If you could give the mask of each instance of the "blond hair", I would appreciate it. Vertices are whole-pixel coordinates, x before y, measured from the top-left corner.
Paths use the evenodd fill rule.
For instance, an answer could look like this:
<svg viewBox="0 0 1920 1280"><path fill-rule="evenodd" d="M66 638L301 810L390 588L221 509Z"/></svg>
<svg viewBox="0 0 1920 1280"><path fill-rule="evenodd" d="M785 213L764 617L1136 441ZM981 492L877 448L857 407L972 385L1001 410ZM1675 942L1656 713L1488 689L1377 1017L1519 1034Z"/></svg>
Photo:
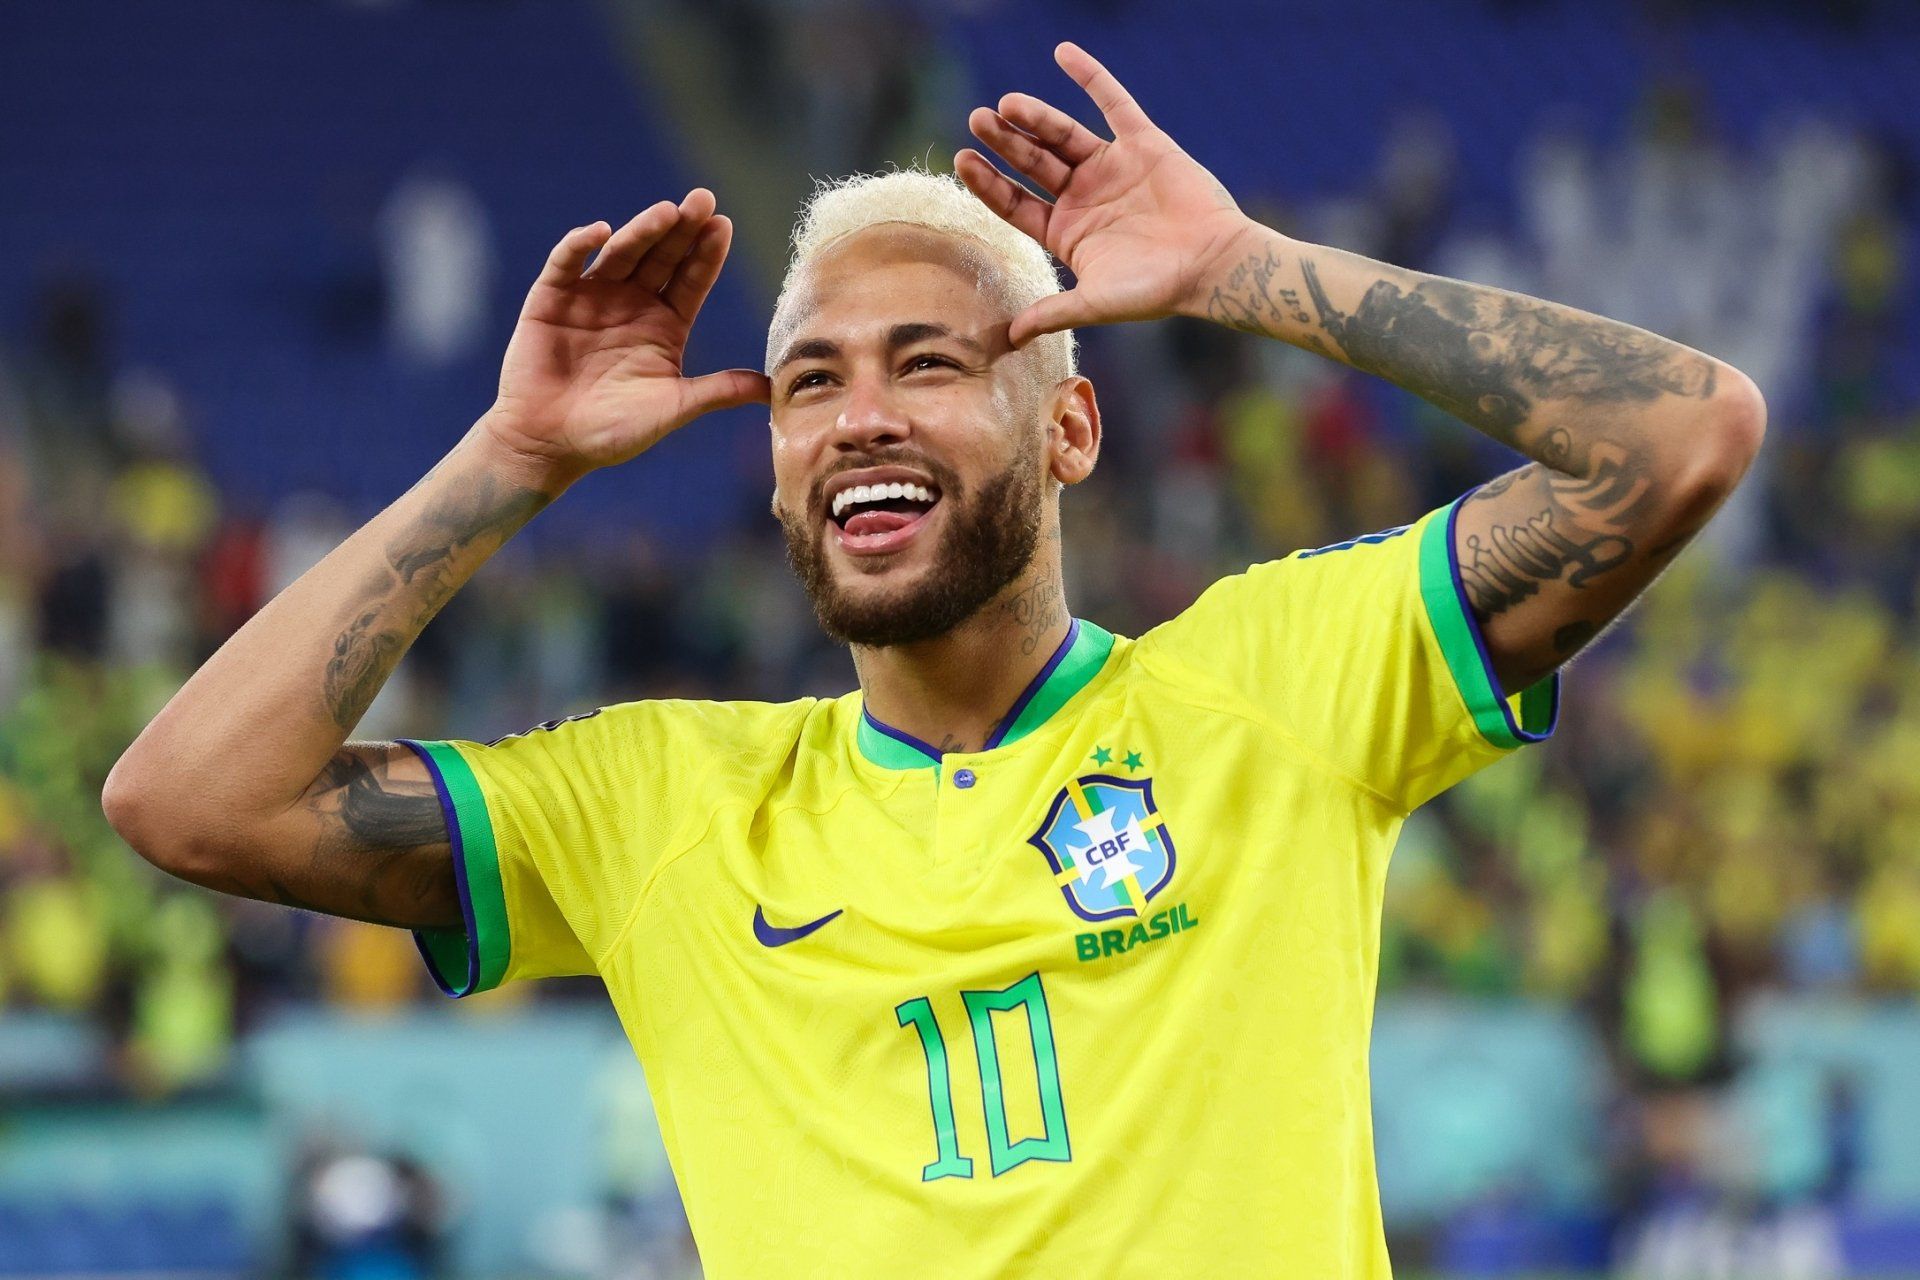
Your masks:
<svg viewBox="0 0 1920 1280"><path fill-rule="evenodd" d="M792 234L792 251L769 330L766 364L769 370L796 322L787 312L790 295L812 261L831 244L848 235L884 223L909 224L972 241L982 286L992 291L1012 315L1062 289L1054 260L1045 248L992 212L955 177L930 173L916 168L880 174L860 174L819 184L802 209ZM1076 373L1076 342L1071 330L1035 338L1025 349L1040 380L1050 387Z"/></svg>

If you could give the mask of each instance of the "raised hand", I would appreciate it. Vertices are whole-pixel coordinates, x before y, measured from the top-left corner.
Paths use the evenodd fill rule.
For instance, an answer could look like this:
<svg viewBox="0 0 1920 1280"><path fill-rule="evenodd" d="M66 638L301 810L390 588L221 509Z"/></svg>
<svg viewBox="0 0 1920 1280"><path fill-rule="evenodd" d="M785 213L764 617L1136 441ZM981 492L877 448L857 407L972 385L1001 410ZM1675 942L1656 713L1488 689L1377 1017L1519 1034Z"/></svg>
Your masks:
<svg viewBox="0 0 1920 1280"><path fill-rule="evenodd" d="M1076 276L1075 288L1041 300L1011 323L1011 340L1017 347L1042 334L1079 326L1200 313L1204 279L1250 225L1221 184L1151 121L1127 91L1095 58L1070 42L1055 49L1056 62L1092 97L1115 136L1109 142L1050 104L1024 93L1005 94L996 110L977 107L968 118L972 133L1053 200L1042 199L1001 173L979 152L969 149L956 154L956 174L986 205L1064 262Z"/></svg>
<svg viewBox="0 0 1920 1280"><path fill-rule="evenodd" d="M713 193L698 187L677 205L664 200L642 211L616 232L605 221L573 229L557 244L527 297L505 356L496 404L483 421L500 443L571 475L628 460L692 419L712 410L769 399L768 381L758 371L735 369L689 378L682 371L688 334L726 259L733 231L729 218L716 214Z"/></svg>

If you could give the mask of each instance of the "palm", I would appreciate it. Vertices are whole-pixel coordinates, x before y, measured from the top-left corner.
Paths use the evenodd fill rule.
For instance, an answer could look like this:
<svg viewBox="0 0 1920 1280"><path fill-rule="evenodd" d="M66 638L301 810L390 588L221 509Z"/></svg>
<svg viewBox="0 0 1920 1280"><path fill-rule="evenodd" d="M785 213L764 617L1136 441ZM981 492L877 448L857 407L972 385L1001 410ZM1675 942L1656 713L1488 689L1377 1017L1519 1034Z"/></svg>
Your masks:
<svg viewBox="0 0 1920 1280"><path fill-rule="evenodd" d="M1166 313L1193 285L1214 234L1227 234L1233 208L1208 173L1158 130L1131 150L1131 143L1116 143L1079 170L1057 198L1048 221L1045 246L1074 271L1078 290L1095 310L1121 321Z"/></svg>
<svg viewBox="0 0 1920 1280"><path fill-rule="evenodd" d="M528 295L503 362L496 419L518 447L589 468L624 461L709 409L765 398L763 376L739 369L688 380L683 373L685 347L692 324L724 262L732 230L727 218L714 216L711 193L696 191L679 207L662 201L614 233L603 224L577 229L559 243ZM581 269L597 247L600 251L590 271Z"/></svg>
<svg viewBox="0 0 1920 1280"><path fill-rule="evenodd" d="M1113 76L1076 46L1063 44L1056 53L1062 67L1091 94L1115 132L1113 141L1102 139L1055 107L1025 94L1007 94L997 111L977 109L969 121L975 133L1019 172L1055 197L1051 204L1015 184L975 151L961 152L956 165L960 177L989 207L1041 243L1075 273L1076 288L1039 305L1015 321L1015 342L1066 327L1157 317L1177 313L1193 293L1208 263L1245 225L1236 204L1212 175L1153 124Z"/></svg>
<svg viewBox="0 0 1920 1280"><path fill-rule="evenodd" d="M552 427L552 440L590 457L625 442L631 424L647 421L661 426L678 418L682 406L681 363L689 328L652 293L626 282L614 283L585 279L569 289L538 285L531 291L502 366L501 399L541 404Z"/></svg>

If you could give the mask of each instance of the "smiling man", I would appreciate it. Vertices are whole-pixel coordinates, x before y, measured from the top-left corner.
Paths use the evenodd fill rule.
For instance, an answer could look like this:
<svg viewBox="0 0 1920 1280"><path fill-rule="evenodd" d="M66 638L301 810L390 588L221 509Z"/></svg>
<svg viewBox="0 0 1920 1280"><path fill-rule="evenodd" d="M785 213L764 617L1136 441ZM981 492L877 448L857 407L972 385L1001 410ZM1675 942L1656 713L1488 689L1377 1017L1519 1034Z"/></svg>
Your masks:
<svg viewBox="0 0 1920 1280"><path fill-rule="evenodd" d="M493 406L434 471L248 622L165 707L108 779L106 811L136 849L174 874L229 892L415 929L437 979L453 995L540 975L599 974L642 1060L709 1277L1131 1275L1385 1277L1366 1074L1381 889L1390 849L1409 810L1552 726L1555 670L1646 587L1732 490L1758 449L1765 409L1741 373L1683 346L1602 318L1297 242L1251 221L1086 52L1063 44L1057 59L1106 115L1111 140L1026 94L973 113L972 130L1049 200L964 151L954 181L908 172L846 183L809 204L771 327L767 371L682 375L686 334L724 262L731 228L705 191L563 237L528 296ZM706 410L770 401L777 516L825 630L852 646L860 689L781 705L652 701L612 707L496 743L344 741L420 629L503 541L586 472L626 461ZM1532 461L1414 523L1250 568L1136 641L1070 616L1060 567L1060 492L1092 471L1101 439L1094 388L1075 372L1072 327L1179 314L1202 316L1342 360L1423 395Z"/></svg>

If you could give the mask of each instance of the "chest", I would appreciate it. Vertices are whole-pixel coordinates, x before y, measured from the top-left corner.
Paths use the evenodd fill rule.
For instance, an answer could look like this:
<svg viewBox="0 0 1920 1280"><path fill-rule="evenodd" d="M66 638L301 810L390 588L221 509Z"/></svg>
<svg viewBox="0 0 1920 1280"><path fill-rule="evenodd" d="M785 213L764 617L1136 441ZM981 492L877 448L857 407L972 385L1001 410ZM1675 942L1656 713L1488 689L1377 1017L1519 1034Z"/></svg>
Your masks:
<svg viewBox="0 0 1920 1280"><path fill-rule="evenodd" d="M938 769L833 787L787 788L717 814L702 840L658 876L610 983L626 982L656 1036L670 1042L688 1017L715 1010L748 1023L816 1033L845 1020L849 1027L930 992L996 991L1034 974L1114 1007L1158 999L1166 989L1203 980L1230 985L1268 967L1310 987L1343 980L1368 958L1378 906L1378 881L1395 826L1372 801L1252 726L1226 719L1117 716L1025 753L947 757Z"/></svg>

